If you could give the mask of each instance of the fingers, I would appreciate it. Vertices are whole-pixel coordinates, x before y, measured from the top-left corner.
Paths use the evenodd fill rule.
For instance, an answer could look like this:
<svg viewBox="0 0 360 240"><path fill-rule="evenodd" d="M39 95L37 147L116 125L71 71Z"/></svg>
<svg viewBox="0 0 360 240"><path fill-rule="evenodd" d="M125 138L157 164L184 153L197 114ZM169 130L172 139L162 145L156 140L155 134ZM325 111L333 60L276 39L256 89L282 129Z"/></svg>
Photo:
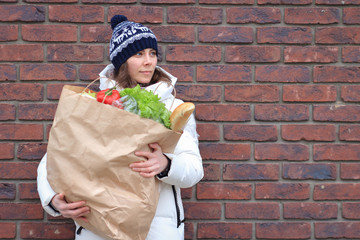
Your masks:
<svg viewBox="0 0 360 240"><path fill-rule="evenodd" d="M85 215L90 213L90 208L86 206L86 202L85 201L81 201L69 203L66 200L64 194L56 194L52 200L52 203L54 206L61 214L62 215L67 218L79 219L83 219Z"/></svg>

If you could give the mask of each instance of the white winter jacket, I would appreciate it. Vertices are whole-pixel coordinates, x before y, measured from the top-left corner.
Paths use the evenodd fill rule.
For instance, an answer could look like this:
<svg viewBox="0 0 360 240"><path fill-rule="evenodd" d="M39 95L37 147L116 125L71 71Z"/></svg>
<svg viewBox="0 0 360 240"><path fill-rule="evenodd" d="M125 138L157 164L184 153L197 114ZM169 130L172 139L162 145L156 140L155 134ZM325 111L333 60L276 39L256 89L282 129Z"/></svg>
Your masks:
<svg viewBox="0 0 360 240"><path fill-rule="evenodd" d="M184 239L184 212L180 192L180 188L188 188L193 186L199 182L203 176L203 170L202 161L198 146L198 138L196 130L196 125L194 116L192 115L185 127L182 135L175 149L173 154L164 153L171 159L171 167L168 176L160 179L160 195L157 209L146 240L180 240ZM53 216L61 215L48 205L56 193L53 190L47 180L46 162L47 158L45 154L38 167L38 178L37 176L38 191L42 205L46 212ZM164 102L167 108L172 111L183 102L172 95L172 88L163 83L159 83L146 87L145 89L155 91L160 97L162 102ZM114 86L115 81L111 80L114 65L110 64L100 74L100 89L102 90ZM75 239L82 240L101 240L101 238L88 230L83 229L79 232L79 226L76 226L77 231ZM157 68L167 74L171 79L173 85L175 86L177 79L158 66Z"/></svg>

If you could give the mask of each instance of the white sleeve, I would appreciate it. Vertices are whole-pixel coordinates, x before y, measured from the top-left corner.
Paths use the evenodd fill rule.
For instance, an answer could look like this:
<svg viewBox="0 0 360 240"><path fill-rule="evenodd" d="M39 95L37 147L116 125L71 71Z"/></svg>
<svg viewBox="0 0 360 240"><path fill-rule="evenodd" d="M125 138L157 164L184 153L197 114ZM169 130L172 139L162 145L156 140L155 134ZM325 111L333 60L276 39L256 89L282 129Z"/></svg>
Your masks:
<svg viewBox="0 0 360 240"><path fill-rule="evenodd" d="M164 177L159 180L169 184L178 186L181 188L186 188L191 187L198 183L202 179L204 175L201 155L199 150L198 137L196 130L196 124L194 115L192 114L189 119L187 123L176 147L173 154L166 154L171 160L171 166L167 177Z"/></svg>
<svg viewBox="0 0 360 240"><path fill-rule="evenodd" d="M40 199L42 206L46 212L52 216L60 216L61 214L53 209L53 208L49 206L49 204L52 199L56 194L52 188L51 187L47 179L47 174L46 165L47 159L47 155L46 153L40 162L37 171L37 188Z"/></svg>

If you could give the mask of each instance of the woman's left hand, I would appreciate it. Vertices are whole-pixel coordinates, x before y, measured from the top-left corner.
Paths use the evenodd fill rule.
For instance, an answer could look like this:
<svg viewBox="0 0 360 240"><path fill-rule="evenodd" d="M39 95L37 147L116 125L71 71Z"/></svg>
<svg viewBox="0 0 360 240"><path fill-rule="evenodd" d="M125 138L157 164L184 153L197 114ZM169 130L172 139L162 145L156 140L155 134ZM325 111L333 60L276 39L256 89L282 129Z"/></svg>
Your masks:
<svg viewBox="0 0 360 240"><path fill-rule="evenodd" d="M139 151L135 152L135 155L140 157L144 157L146 161L135 162L130 164L130 167L133 171L138 172L144 177L150 178L155 176L163 171L167 166L168 162L167 158L163 155L161 148L158 143L153 143L148 145L153 150L151 151Z"/></svg>

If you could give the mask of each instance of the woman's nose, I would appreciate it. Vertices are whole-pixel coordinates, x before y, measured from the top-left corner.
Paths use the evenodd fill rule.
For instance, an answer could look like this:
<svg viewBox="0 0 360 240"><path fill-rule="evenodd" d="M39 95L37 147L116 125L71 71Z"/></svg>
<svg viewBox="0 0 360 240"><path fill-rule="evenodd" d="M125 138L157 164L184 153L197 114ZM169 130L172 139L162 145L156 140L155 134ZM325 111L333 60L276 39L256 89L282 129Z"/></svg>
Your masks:
<svg viewBox="0 0 360 240"><path fill-rule="evenodd" d="M151 62L151 58L150 54L146 53L148 54L144 54L144 64L150 64Z"/></svg>

